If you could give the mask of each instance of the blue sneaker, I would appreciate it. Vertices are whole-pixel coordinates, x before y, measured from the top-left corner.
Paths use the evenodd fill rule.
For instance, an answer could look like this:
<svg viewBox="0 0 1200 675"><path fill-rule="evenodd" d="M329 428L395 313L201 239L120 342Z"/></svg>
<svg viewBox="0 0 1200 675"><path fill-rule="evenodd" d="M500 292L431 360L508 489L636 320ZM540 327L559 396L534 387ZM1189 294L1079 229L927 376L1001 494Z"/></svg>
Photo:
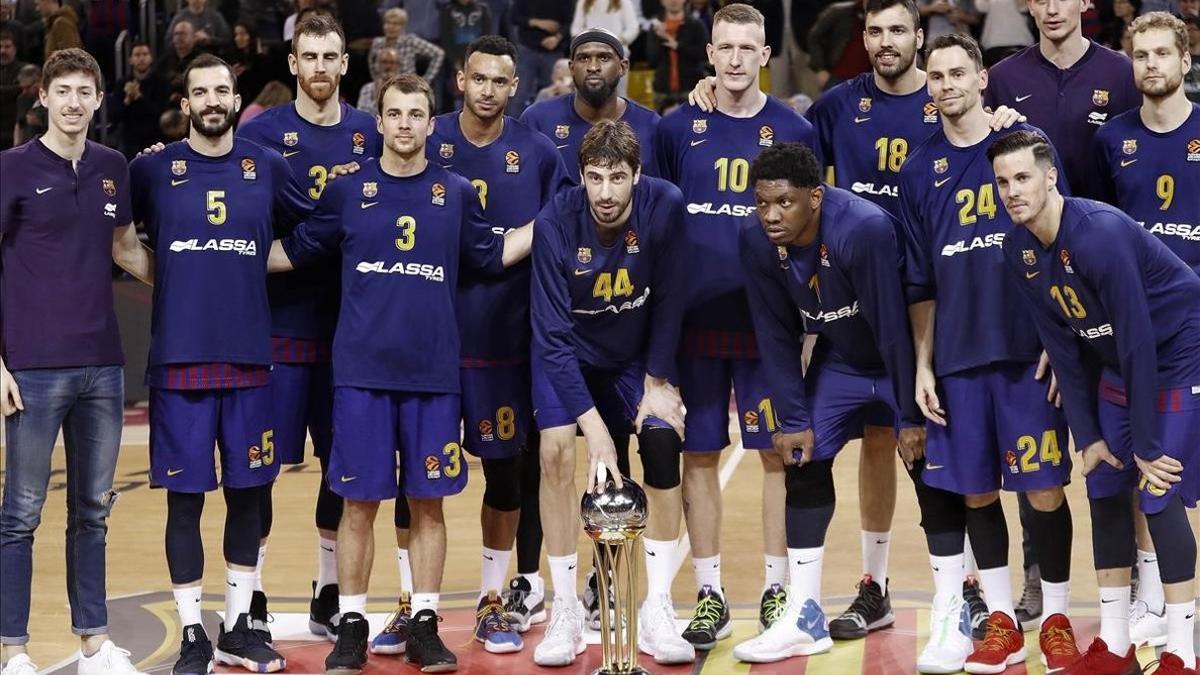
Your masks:
<svg viewBox="0 0 1200 675"><path fill-rule="evenodd" d="M487 595L480 599L477 609L474 637L478 641L483 643L485 650L491 653L510 653L520 651L523 647L523 640L519 634L509 623L505 615L505 609L499 596L493 591L489 591Z"/></svg>
<svg viewBox="0 0 1200 675"><path fill-rule="evenodd" d="M808 656L829 651L834 643L828 632L826 618L819 605L811 599L806 599L801 606L797 601L789 601L787 609L782 616L760 635L734 647L734 656L741 661L752 663L772 663L796 656Z"/></svg>
<svg viewBox="0 0 1200 675"><path fill-rule="evenodd" d="M372 654L396 655L405 653L410 631L409 626L411 615L411 604L410 597L406 592L400 595L398 607L389 617L384 629L371 641L370 650Z"/></svg>

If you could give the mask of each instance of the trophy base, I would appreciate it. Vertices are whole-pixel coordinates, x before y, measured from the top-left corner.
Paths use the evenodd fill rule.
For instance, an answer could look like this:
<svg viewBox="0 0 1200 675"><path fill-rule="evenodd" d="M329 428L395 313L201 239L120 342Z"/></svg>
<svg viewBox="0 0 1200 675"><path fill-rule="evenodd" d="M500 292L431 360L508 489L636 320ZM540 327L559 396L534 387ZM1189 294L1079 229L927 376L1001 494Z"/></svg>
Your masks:
<svg viewBox="0 0 1200 675"><path fill-rule="evenodd" d="M621 668L617 667L609 668L602 667L592 671L591 675L650 675L649 671L637 665L633 665L626 668Z"/></svg>

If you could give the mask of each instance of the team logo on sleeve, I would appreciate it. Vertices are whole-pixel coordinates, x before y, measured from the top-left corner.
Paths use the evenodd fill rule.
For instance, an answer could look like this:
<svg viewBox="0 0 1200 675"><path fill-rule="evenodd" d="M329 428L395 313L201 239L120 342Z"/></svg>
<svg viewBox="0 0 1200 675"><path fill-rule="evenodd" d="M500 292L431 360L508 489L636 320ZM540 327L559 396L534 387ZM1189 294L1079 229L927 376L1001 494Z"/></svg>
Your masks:
<svg viewBox="0 0 1200 675"><path fill-rule="evenodd" d="M788 250L786 246L781 246L777 245L776 248L779 261L779 265L782 270L786 270L790 268L790 263Z"/></svg>
<svg viewBox="0 0 1200 675"><path fill-rule="evenodd" d="M446 191L444 186L440 183L433 183L431 190L431 204L439 206L445 206L445 195Z"/></svg>
<svg viewBox="0 0 1200 675"><path fill-rule="evenodd" d="M569 125L564 124L556 125L555 132L555 136L559 139L566 139L570 133L570 129Z"/></svg>
<svg viewBox="0 0 1200 675"><path fill-rule="evenodd" d="M362 185L362 196L367 199L374 198L378 193L377 182L364 182Z"/></svg>
<svg viewBox="0 0 1200 675"><path fill-rule="evenodd" d="M1127 155L1134 155L1137 151L1137 139L1124 139L1122 145L1122 152Z"/></svg>
<svg viewBox="0 0 1200 675"><path fill-rule="evenodd" d="M256 162L251 158L247 157L242 159L241 166L243 173L243 180L256 180Z"/></svg>
<svg viewBox="0 0 1200 675"><path fill-rule="evenodd" d="M760 429L759 426L759 414L755 411L747 411L743 417L744 428L746 433L758 433Z"/></svg>
<svg viewBox="0 0 1200 675"><path fill-rule="evenodd" d="M514 150L509 150L505 155L506 173L513 174L519 173L520 169L520 156L518 152Z"/></svg>
<svg viewBox="0 0 1200 675"><path fill-rule="evenodd" d="M1092 100L1093 104L1099 107L1103 107L1108 105L1110 100L1110 91L1103 89L1094 89L1092 96Z"/></svg>
<svg viewBox="0 0 1200 675"><path fill-rule="evenodd" d="M829 254L827 246L825 244L821 244L819 248L819 252L820 264L825 267L830 267Z"/></svg>
<svg viewBox="0 0 1200 675"><path fill-rule="evenodd" d="M1070 252L1066 249L1060 250L1060 260L1063 265L1066 272L1071 274L1075 274L1071 265L1072 259Z"/></svg>
<svg viewBox="0 0 1200 675"><path fill-rule="evenodd" d="M692 129L693 133L700 134L705 133L707 129L707 119L694 119L692 123Z"/></svg>
<svg viewBox="0 0 1200 675"><path fill-rule="evenodd" d="M935 103L930 101L923 106L923 122L929 124L936 124L938 121L938 109Z"/></svg>
<svg viewBox="0 0 1200 675"><path fill-rule="evenodd" d="M771 126L767 125L763 125L759 131L759 138L758 145L765 147L771 147L774 142L774 132Z"/></svg>
<svg viewBox="0 0 1200 675"><path fill-rule="evenodd" d="M858 111L865 113L869 112L872 108L872 99L869 97L862 97L858 104Z"/></svg>
<svg viewBox="0 0 1200 675"><path fill-rule="evenodd" d="M480 437L482 441L489 442L494 440L493 425L491 421L485 418L484 420L480 421L478 426Z"/></svg>
<svg viewBox="0 0 1200 675"><path fill-rule="evenodd" d="M626 248L628 254L637 254L640 250L639 243L637 235L635 231L631 230L625 234L624 240Z"/></svg>
<svg viewBox="0 0 1200 675"><path fill-rule="evenodd" d="M948 169L948 159L944 157L933 160L933 169L935 173L940 174L944 174Z"/></svg>
<svg viewBox="0 0 1200 675"><path fill-rule="evenodd" d="M353 147L352 150L353 154L360 155L364 154L366 139L362 132L354 132L352 136L352 143Z"/></svg>
<svg viewBox="0 0 1200 675"><path fill-rule="evenodd" d="M105 194L110 197L115 196L116 192L116 184L114 179L104 178L106 179L102 179L102 189Z"/></svg>
<svg viewBox="0 0 1200 675"><path fill-rule="evenodd" d="M173 160L171 166L171 173L176 176L183 176L187 170L186 160Z"/></svg>
<svg viewBox="0 0 1200 675"><path fill-rule="evenodd" d="M1189 141L1187 145L1187 155L1186 160L1190 162L1200 162L1200 138L1194 138Z"/></svg>
<svg viewBox="0 0 1200 675"><path fill-rule="evenodd" d="M439 151L439 156L447 160L452 158L454 154L454 145L451 143L441 143Z"/></svg>
<svg viewBox="0 0 1200 675"><path fill-rule="evenodd" d="M440 479L442 475L439 457L432 455L428 455L425 459L425 467L427 479L432 480Z"/></svg>
<svg viewBox="0 0 1200 675"><path fill-rule="evenodd" d="M298 145L298 132L284 132L282 140L285 146L292 147Z"/></svg>
<svg viewBox="0 0 1200 675"><path fill-rule="evenodd" d="M1037 263L1035 252L1033 249L1026 249L1022 251L1022 258L1026 265L1033 266Z"/></svg>
<svg viewBox="0 0 1200 675"><path fill-rule="evenodd" d="M591 262L592 258L592 253L590 247L581 247L577 249L577 260L582 264L587 264Z"/></svg>

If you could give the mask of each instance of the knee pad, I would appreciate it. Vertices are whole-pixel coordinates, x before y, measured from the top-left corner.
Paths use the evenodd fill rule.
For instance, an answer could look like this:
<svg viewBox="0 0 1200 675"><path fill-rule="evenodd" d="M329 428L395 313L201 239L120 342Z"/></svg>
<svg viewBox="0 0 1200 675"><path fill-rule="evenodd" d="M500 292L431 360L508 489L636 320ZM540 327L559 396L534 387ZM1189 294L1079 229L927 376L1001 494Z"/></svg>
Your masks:
<svg viewBox="0 0 1200 675"><path fill-rule="evenodd" d="M326 481L323 477L320 482L315 511L315 524L318 529L336 532L339 526L343 508L343 499L331 490Z"/></svg>
<svg viewBox="0 0 1200 675"><path fill-rule="evenodd" d="M1093 531L1092 538L1093 555L1096 569L1100 570L1133 567L1136 555L1134 549L1130 544L1136 538L1132 510L1132 491L1122 491L1110 497L1089 500Z"/></svg>
<svg viewBox="0 0 1200 675"><path fill-rule="evenodd" d="M204 559L202 538L200 532L200 525L205 497L204 493L184 493L167 491L167 519L165 531L165 545L169 571L172 582L177 585L188 584L203 578Z"/></svg>
<svg viewBox="0 0 1200 675"><path fill-rule="evenodd" d="M260 497L262 493L261 487L247 488L227 488L223 489L227 510L225 523L223 547L225 560L229 563L251 567L257 566L261 535Z"/></svg>
<svg viewBox="0 0 1200 675"><path fill-rule="evenodd" d="M1158 555L1158 565L1161 579L1164 584L1170 584L1190 581L1194 578L1197 553L1196 543L1186 511L1178 495L1175 495L1164 509L1154 514L1147 514L1147 521Z"/></svg>
<svg viewBox="0 0 1200 675"><path fill-rule="evenodd" d="M274 480L272 482L262 486L259 501L260 527L261 537L264 539L268 537L271 531L273 523L273 492Z"/></svg>
<svg viewBox="0 0 1200 675"><path fill-rule="evenodd" d="M643 470L643 481L647 487L664 490L668 490L679 486L681 482L680 466L682 447L682 441L672 428L645 427L639 435L639 449Z"/></svg>
<svg viewBox="0 0 1200 675"><path fill-rule="evenodd" d="M485 458L481 460L483 470L485 478L485 486L483 501L485 505L502 512L510 512L518 510L521 505L521 456L493 459Z"/></svg>
<svg viewBox="0 0 1200 675"><path fill-rule="evenodd" d="M610 434L614 443L618 464L618 469L623 476L631 476L631 471L629 455L630 435L628 432L622 431L613 434L610 429Z"/></svg>
<svg viewBox="0 0 1200 675"><path fill-rule="evenodd" d="M394 521L394 526L398 529L410 529L411 523L411 513L407 497L403 494L399 494L395 500Z"/></svg>
<svg viewBox="0 0 1200 675"><path fill-rule="evenodd" d="M835 504L836 498L834 482L832 476L832 459L810 462L802 466L787 466L785 471L786 503L788 507L805 509L827 507Z"/></svg>
<svg viewBox="0 0 1200 675"><path fill-rule="evenodd" d="M966 531L966 507L962 496L954 493L929 486L921 479L921 462L916 462L914 468L908 473L913 481L921 517L920 525L927 535L955 534L961 537Z"/></svg>

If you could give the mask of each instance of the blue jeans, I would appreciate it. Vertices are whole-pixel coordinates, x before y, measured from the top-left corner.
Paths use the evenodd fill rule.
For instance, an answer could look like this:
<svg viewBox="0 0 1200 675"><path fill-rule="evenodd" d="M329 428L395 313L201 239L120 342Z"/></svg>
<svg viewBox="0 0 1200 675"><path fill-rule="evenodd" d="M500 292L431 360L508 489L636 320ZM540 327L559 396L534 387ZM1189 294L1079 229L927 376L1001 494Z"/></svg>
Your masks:
<svg viewBox="0 0 1200 675"><path fill-rule="evenodd" d="M51 472L51 457L60 427L63 432L66 450L67 508L66 552L67 588L74 634L84 636L108 633L105 585L105 542L108 516L115 497L112 487L123 422L124 376L121 366L21 370L13 372L25 409L5 419L6 443L6 467L0 521L0 644L21 645L28 642L33 539L46 498Z"/></svg>
<svg viewBox="0 0 1200 675"><path fill-rule="evenodd" d="M510 99L507 112L510 116L517 117L531 104L541 89L551 84L554 64L565 55L559 51L551 52L537 50L518 44L517 74L519 79L516 95Z"/></svg>

